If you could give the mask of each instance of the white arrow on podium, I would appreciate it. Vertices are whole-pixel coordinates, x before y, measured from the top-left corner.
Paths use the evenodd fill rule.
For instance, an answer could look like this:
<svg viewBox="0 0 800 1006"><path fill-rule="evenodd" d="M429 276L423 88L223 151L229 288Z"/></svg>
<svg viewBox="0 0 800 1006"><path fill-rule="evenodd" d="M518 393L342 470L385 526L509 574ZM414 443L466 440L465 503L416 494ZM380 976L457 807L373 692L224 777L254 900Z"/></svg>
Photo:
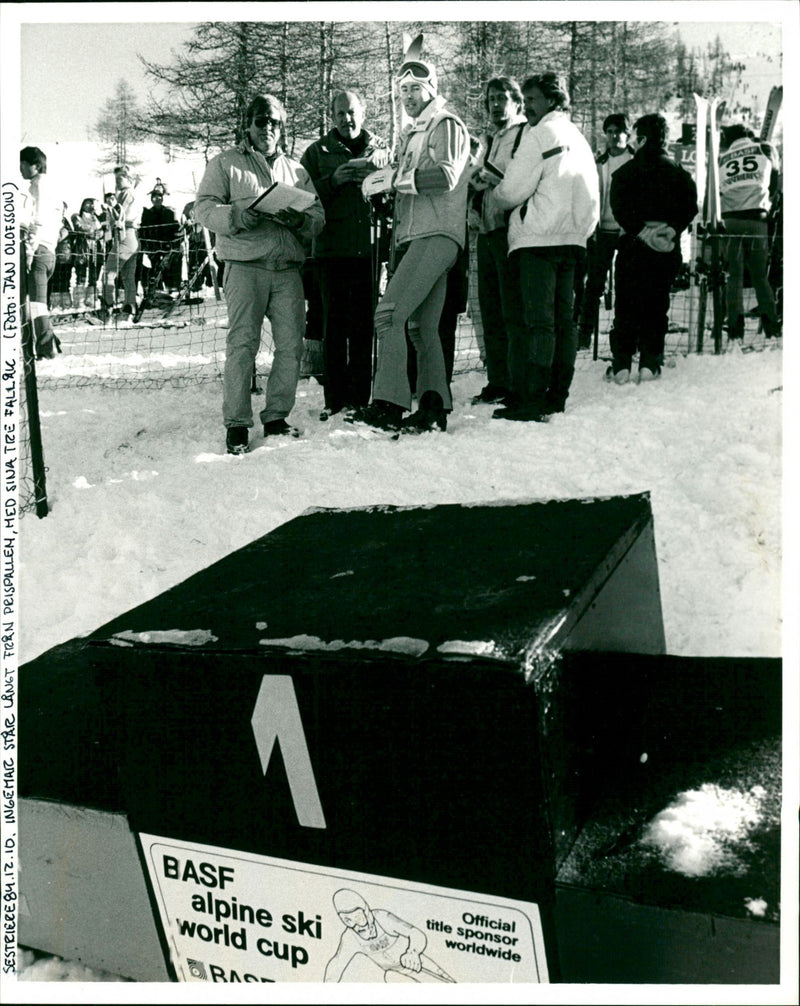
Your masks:
<svg viewBox="0 0 800 1006"><path fill-rule="evenodd" d="M326 824L305 737L292 679L288 676L265 676L261 684L254 709L251 723L264 775L266 775L276 740L279 742L298 822L304 827L326 829Z"/></svg>

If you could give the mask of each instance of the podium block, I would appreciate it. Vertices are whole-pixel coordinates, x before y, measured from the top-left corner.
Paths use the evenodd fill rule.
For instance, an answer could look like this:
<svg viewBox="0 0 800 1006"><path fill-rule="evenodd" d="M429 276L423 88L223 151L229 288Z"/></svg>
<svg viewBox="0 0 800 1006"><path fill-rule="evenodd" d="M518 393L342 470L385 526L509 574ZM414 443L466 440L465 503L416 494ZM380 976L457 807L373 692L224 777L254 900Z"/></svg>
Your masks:
<svg viewBox="0 0 800 1006"><path fill-rule="evenodd" d="M56 801L125 820L137 842L142 865L128 857L123 874L144 871L167 964L176 978L193 981L541 981L557 976L556 879L591 807L581 779L582 749L574 728L575 682L563 674L564 656L589 650L662 655L665 649L650 499L646 496L506 504L310 511L99 629L26 664L22 737L30 756L19 791L38 811ZM75 737L50 705L46 687L55 667L67 686L84 695L82 736ZM54 953L55 908L38 897L29 926L42 947ZM129 975L129 941L115 933L101 966ZM110 898L85 880L81 912ZM104 835L87 821L83 847L102 849ZM136 940L153 948L150 919ZM35 870L22 889L43 890ZM33 754L50 741L50 758ZM82 947L96 935L87 924Z"/></svg>

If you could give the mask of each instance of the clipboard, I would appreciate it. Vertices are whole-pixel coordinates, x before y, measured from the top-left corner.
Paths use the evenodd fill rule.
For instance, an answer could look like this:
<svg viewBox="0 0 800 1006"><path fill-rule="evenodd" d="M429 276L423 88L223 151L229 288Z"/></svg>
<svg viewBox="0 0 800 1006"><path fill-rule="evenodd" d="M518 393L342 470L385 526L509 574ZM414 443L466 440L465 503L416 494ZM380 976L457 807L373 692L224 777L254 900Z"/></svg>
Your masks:
<svg viewBox="0 0 800 1006"><path fill-rule="evenodd" d="M303 189L277 181L258 195L254 201L248 205L247 209L267 215L273 215L284 209L289 208L302 212L308 209L316 200L316 195Z"/></svg>

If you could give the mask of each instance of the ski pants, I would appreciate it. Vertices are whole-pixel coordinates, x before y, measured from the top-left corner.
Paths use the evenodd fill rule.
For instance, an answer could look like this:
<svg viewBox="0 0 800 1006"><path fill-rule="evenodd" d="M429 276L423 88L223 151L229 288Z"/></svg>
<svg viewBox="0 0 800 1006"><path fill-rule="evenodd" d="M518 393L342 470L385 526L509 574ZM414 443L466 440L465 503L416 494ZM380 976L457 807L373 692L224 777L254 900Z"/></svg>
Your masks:
<svg viewBox="0 0 800 1006"><path fill-rule="evenodd" d="M378 365L373 388L373 399L384 400L409 410L411 406L411 392L407 368L406 323L417 360L417 399L429 390L441 395L445 410L453 407L438 327L446 292L447 272L456 261L459 246L452 238L435 235L411 240L375 311L375 329L378 341Z"/></svg>
<svg viewBox="0 0 800 1006"><path fill-rule="evenodd" d="M563 405L567 398L573 375L577 348L577 335L573 321L574 273L582 251L578 246L555 246L551 247L526 247L512 252L510 258L518 270L523 309L522 346L511 345L512 391L524 401L536 400L546 389L551 397ZM532 385L531 372L544 375ZM545 387L539 386L546 381Z"/></svg>
<svg viewBox="0 0 800 1006"><path fill-rule="evenodd" d="M654 369L662 365L666 333L668 329L671 286L680 269L681 259L679 248L667 253L654 251L635 237L625 235L620 239L615 272L616 289L614 322L610 337L610 345L615 364L630 370L632 357L639 349L639 366Z"/></svg>
<svg viewBox="0 0 800 1006"><path fill-rule="evenodd" d="M487 234L479 234L477 240L478 290L479 305L484 328L485 362L488 384L498 388L511 390L511 381L509 366L510 346L521 346L523 337L523 316L518 272L513 267L508 256L507 229L499 228Z"/></svg>
<svg viewBox="0 0 800 1006"><path fill-rule="evenodd" d="M768 225L766 220L754 220L726 217L725 222L726 235L722 240L722 254L725 260L728 276L726 284L726 305L729 331L733 332L742 325L739 320L743 314L743 291L744 269L746 264L756 296L759 312L764 319L766 331L770 334L777 328L777 315L774 295L768 280Z"/></svg>
<svg viewBox="0 0 800 1006"><path fill-rule="evenodd" d="M27 276L30 304L31 318L33 322L36 358L51 356L53 352L54 334L48 308L48 285L55 268L55 253L44 246L40 245L36 248Z"/></svg>
<svg viewBox="0 0 800 1006"><path fill-rule="evenodd" d="M124 289L124 305L132 307L135 311L136 303L136 277L138 241L135 229L131 228L126 228L123 235L116 236L105 264L106 271L103 296L106 307L111 308L115 301L115 282L118 273L121 277Z"/></svg>
<svg viewBox="0 0 800 1006"><path fill-rule="evenodd" d="M584 338L592 336L598 325L600 300L605 290L606 282L620 238L619 232L605 231L597 231L587 248L587 275L580 322L580 330Z"/></svg>
<svg viewBox="0 0 800 1006"><path fill-rule="evenodd" d="M305 304L300 269L270 270L254 262L227 261L225 267L223 284L229 323L223 381L223 419L226 427L236 426L253 427L251 388L256 357L260 346L263 321L266 316L271 325L274 354L266 389L265 407L260 414L262 424L287 417L294 406L301 365L303 335L305 328Z"/></svg>
<svg viewBox="0 0 800 1006"><path fill-rule="evenodd" d="M369 401L372 378L373 315L373 265L370 257L318 258L317 265L323 310L323 347L325 378L324 397L326 407L336 412L346 405L365 406Z"/></svg>

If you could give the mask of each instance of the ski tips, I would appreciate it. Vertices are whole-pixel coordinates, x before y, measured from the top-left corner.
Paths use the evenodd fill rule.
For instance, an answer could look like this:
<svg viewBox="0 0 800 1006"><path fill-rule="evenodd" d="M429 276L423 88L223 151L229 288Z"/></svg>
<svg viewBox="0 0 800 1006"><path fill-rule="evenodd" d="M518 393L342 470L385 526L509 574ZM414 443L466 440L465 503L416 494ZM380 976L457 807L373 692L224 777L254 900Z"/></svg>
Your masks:
<svg viewBox="0 0 800 1006"><path fill-rule="evenodd" d="M403 61L406 62L410 60L420 60L423 43L423 33L420 33L409 41L409 37L405 32L403 35L404 50Z"/></svg>

